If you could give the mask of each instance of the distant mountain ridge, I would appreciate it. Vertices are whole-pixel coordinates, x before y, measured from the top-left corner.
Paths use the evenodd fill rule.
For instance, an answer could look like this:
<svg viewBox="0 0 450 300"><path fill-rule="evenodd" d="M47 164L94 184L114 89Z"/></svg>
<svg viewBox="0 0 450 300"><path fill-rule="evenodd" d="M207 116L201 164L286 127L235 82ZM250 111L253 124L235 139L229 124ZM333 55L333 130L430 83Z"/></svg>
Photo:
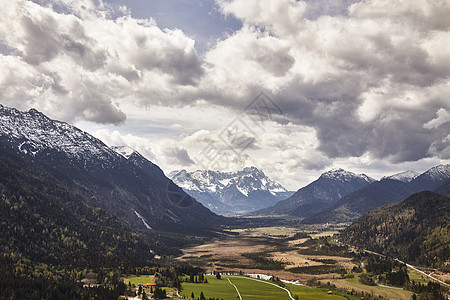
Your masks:
<svg viewBox="0 0 450 300"><path fill-rule="evenodd" d="M426 190L432 191L442 184L445 180L450 179L450 163L445 165L439 165L431 168L414 179L410 182L412 187L415 192Z"/></svg>
<svg viewBox="0 0 450 300"><path fill-rule="evenodd" d="M206 170L199 170L192 172L188 172L185 170L171 172L169 176L174 182L185 190L185 191L214 212L221 214L243 213L263 208L272 205L281 199L284 199L293 193L288 191L280 184L270 179L260 170L255 167L247 167L240 171L236 172L225 172Z"/></svg>
<svg viewBox="0 0 450 300"><path fill-rule="evenodd" d="M293 195L287 199L279 202L272 206L256 212L254 214L265 215L289 215L301 217L305 217L313 215L322 211L337 201L342 197L356 190L358 190L374 182L376 180L364 174L357 174L341 169L334 169L324 173L315 181L300 189Z"/></svg>
<svg viewBox="0 0 450 300"><path fill-rule="evenodd" d="M165 176L161 169L133 150L128 158L105 145L102 141L69 124L51 119L34 109L24 112L11 108L0 106L0 141L32 158L34 162L49 172L63 185L72 191L89 205L102 208L107 210L136 227L180 231L202 228L206 229L215 227L221 218L204 207Z"/></svg>
<svg viewBox="0 0 450 300"><path fill-rule="evenodd" d="M391 179L400 181L406 183L411 181L416 178L420 175L420 173L413 171L409 170L407 171L406 171L392 175L383 177L382 179Z"/></svg>
<svg viewBox="0 0 450 300"><path fill-rule="evenodd" d="M433 191L450 179L450 164L436 166L410 180L405 182L404 178L394 179L396 176L390 176L375 182L359 190L355 191L340 199L332 206L321 212L304 220L305 223L336 223L353 221L368 211L392 203L396 203L402 201L409 196L415 193L423 191Z"/></svg>

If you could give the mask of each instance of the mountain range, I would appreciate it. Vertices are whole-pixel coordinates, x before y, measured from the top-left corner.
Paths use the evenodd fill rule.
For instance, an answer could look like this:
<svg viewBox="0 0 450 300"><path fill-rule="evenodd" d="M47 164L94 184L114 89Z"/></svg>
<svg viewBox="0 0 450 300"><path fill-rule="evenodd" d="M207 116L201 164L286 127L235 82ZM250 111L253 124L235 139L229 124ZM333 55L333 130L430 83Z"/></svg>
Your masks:
<svg viewBox="0 0 450 300"><path fill-rule="evenodd" d="M409 171L386 177L378 181L363 174L357 174L340 169L328 171L316 180L293 194L269 178L257 168L251 167L235 173L229 172L203 171L188 172L184 170L172 173L168 179L159 167L129 147L109 147L93 136L69 124L51 119L34 109L24 112L0 105L0 142L25 156L33 165L46 171L54 179L55 183L71 191L74 196L88 206L105 210L139 230L157 230L198 233L203 230L211 232L217 229L217 225L226 222L224 218L213 213L209 209L222 214L241 213L258 210L253 215L289 215L303 218L305 223L348 222L354 220L370 210L387 204L399 202L412 194L426 190L435 190L450 178L450 165L437 166L421 174Z"/></svg>
<svg viewBox="0 0 450 300"><path fill-rule="evenodd" d="M324 173L315 181L300 189L293 195L287 199L279 202L272 206L255 212L255 214L262 215L288 215L300 217L307 217L323 211L335 203L344 196L356 190L358 190L375 182L375 179L371 178L364 174L357 174L341 169L336 169Z"/></svg>
<svg viewBox="0 0 450 300"><path fill-rule="evenodd" d="M450 179L450 164L436 166L419 175L415 175L409 180L398 180L396 175L388 177L372 183L364 188L353 192L341 198L322 212L306 218L305 223L329 223L349 222L353 221L368 211L385 205L402 201L409 196L420 191L433 191Z"/></svg>
<svg viewBox="0 0 450 300"><path fill-rule="evenodd" d="M103 209L115 215L135 228L146 229L166 230L179 232L191 230L197 232L202 229L211 230L220 222L221 217L216 215L199 203L166 177L160 168L135 151L124 152L124 148L111 148L95 137L69 124L51 119L34 109L24 112L11 108L0 106L0 142L20 152L30 159L36 166L46 170L54 179L56 183L63 186L89 206Z"/></svg>
<svg viewBox="0 0 450 300"><path fill-rule="evenodd" d="M207 170L199 170L192 172L188 172L185 170L170 172L169 177L186 192L212 211L222 215L245 213L260 209L273 205L280 200L285 199L294 193L288 191L280 184L270 179L260 170L255 167L247 167L240 171L236 172L223 172Z"/></svg>

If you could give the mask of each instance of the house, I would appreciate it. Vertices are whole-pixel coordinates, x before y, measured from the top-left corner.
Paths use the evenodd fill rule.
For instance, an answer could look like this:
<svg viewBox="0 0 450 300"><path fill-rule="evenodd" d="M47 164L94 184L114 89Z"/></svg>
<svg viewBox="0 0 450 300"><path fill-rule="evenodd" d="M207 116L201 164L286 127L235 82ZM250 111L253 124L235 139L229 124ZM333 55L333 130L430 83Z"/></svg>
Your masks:
<svg viewBox="0 0 450 300"><path fill-rule="evenodd" d="M156 286L156 283L145 283L147 284L143 284L141 285L145 288L148 288L152 286Z"/></svg>

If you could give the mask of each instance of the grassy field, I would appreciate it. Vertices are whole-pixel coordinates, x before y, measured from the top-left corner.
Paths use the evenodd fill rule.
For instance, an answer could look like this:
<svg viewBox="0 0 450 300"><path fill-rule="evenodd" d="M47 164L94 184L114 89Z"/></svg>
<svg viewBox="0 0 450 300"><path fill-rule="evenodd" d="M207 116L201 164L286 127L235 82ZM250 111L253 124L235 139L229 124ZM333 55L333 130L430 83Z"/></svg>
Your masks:
<svg viewBox="0 0 450 300"><path fill-rule="evenodd" d="M384 286L370 286L362 284L358 279L358 274L354 274L355 278L342 278L340 274L343 269L350 275L352 268L357 266L345 251L333 249L333 239L324 251L320 246L327 246L317 238L324 236L329 236L337 233L342 228L329 228L325 229L313 227L294 228L279 226L233 230L240 234L217 239L209 243L183 249L184 255L177 259L206 269L207 274L215 270L223 272L230 271L236 272L269 274L287 280L296 280L305 284L312 279L320 280L323 284L329 282L336 285L337 289L351 292L352 290L392 299L411 299L413 293L396 287ZM222 282L219 291L214 285L192 284L183 284L187 289L182 293L188 297L193 290L196 298L202 289L206 297L217 297L225 299L234 299L237 295L234 287L227 282ZM253 291L251 286L240 281L235 285L242 285L242 298L259 299L275 299L279 294L280 299L289 299L283 290L273 290L274 295L269 290L270 286L263 290L263 294L258 296L259 288ZM322 289L310 289L294 286L291 290L299 295L300 299L315 299L328 297ZM422 283L426 283L422 276L413 272L409 272L411 280ZM274 268L271 264L265 263L265 260L283 263L281 268ZM315 238L311 240L298 235L298 240L294 235L301 232ZM335 290L331 298L339 295ZM238 280L234 276L231 280Z"/></svg>
<svg viewBox="0 0 450 300"><path fill-rule="evenodd" d="M206 284L182 283L182 291L180 294L188 298L190 297L192 292L197 299L202 291L206 298L212 297L228 300L237 300L237 293L235 289L228 281L227 278L237 287L243 299L268 299L290 299L286 291L270 284L270 281L259 281L250 279L243 276L222 276L222 279L218 280L215 276L207 276L208 283ZM304 287L292 285L286 285L293 295L298 295L300 299L312 300L315 299L346 299L339 295L328 295L324 290L313 288Z"/></svg>
<svg viewBox="0 0 450 300"><path fill-rule="evenodd" d="M402 289L401 288L391 287L370 286L363 284L359 281L359 275L355 274L355 278L338 279L334 279L326 280L335 285L339 288L349 289L350 290L352 289L359 292L365 292L370 294L379 295L389 299L397 299L401 300L402 299L407 300L411 299L413 293Z"/></svg>
<svg viewBox="0 0 450 300"><path fill-rule="evenodd" d="M360 297L348 295L343 293L335 292L333 292L333 295L328 295L325 290L314 288L305 287L293 285L287 285L288 289L290 290L293 295L297 295L300 299L304 300L327 299L348 299L355 300L360 299Z"/></svg>
<svg viewBox="0 0 450 300"><path fill-rule="evenodd" d="M124 280L125 284L129 285L127 284L130 282L135 285L137 286L140 284L153 283L154 276L139 276L141 277L136 277L128 278Z"/></svg>
<svg viewBox="0 0 450 300"><path fill-rule="evenodd" d="M410 280L417 282L417 283L426 284L430 281L426 279L425 280L423 275L416 273L418 272L410 271L409 269L408 273Z"/></svg>

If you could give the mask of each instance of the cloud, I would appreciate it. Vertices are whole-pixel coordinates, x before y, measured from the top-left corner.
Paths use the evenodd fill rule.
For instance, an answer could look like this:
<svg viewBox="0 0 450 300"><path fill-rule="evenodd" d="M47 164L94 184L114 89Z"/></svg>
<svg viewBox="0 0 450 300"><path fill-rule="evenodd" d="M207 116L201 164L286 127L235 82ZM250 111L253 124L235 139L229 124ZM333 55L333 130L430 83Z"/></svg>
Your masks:
<svg viewBox="0 0 450 300"><path fill-rule="evenodd" d="M186 149L179 147L174 147L169 149L169 153L166 155L171 158L170 162L174 165L186 167L184 166L190 166L195 164L195 163L190 157Z"/></svg>
<svg viewBox="0 0 450 300"><path fill-rule="evenodd" d="M437 117L424 124L423 127L429 129L436 128L440 126L449 122L450 122L450 112L448 111L444 108L440 108L436 113Z"/></svg>
<svg viewBox="0 0 450 300"><path fill-rule="evenodd" d="M186 149L177 141L169 139L164 139L156 140L149 138L140 137L132 134L124 134L116 130L98 129L92 134L103 141L109 146L127 146L137 151L154 163L155 163L164 168L164 170L172 170L175 168L192 166L194 162L189 155Z"/></svg>
<svg viewBox="0 0 450 300"><path fill-rule="evenodd" d="M112 131L105 129L98 129L92 134L101 140L109 146L127 146L137 151L151 161L154 162L156 161L156 157L152 150L152 145L150 140L130 134L123 134L116 130Z"/></svg>
<svg viewBox="0 0 450 300"><path fill-rule="evenodd" d="M216 67L247 75L238 79L228 75L227 82L240 82L235 85L241 95L251 93L251 88L260 82L272 92L274 98L287 114L292 123L310 126L316 130L319 145L317 149L330 158L362 156L369 151L374 157L388 159L394 162L413 161L432 155L429 150L430 145L440 140L445 129L422 125L431 120L436 111L441 108L450 109L445 93L450 87L449 51L443 45L450 37L446 15L450 8L448 1L432 1L396 2L381 0L359 2L349 5L345 14L340 2L336 7L341 13L311 17L311 11L316 8L309 2L282 0L253 1L236 0L232 1L217 1L223 13L232 15L244 22L244 28L217 45L208 55L220 50L220 60L216 59ZM283 49L293 60L288 72L281 79L266 71L260 70L249 73L248 59L239 59L235 52L237 42L232 46L231 41L257 39L271 39L273 44L283 45ZM247 52L264 51L270 52L270 48L260 43L258 48L249 46ZM224 68L222 61L228 63Z"/></svg>
<svg viewBox="0 0 450 300"><path fill-rule="evenodd" d="M0 85L6 87L7 91L2 90L2 102L8 105L19 107L32 105L53 117L71 122L83 120L107 124L122 124L127 117L120 109L120 102L132 100L146 105L147 101L167 101L176 89L195 85L203 73L202 63L194 48L195 42L179 30L161 30L152 19L133 19L124 8L115 9L102 1L43 1L35 2L20 0L11 2L0 1L0 41L12 51L0 55L0 59L8 64L5 67L10 76L1 78Z"/></svg>
<svg viewBox="0 0 450 300"><path fill-rule="evenodd" d="M322 1L268 0L215 0L223 16L232 16L242 22L242 28L225 35L199 56L195 49L195 39L178 29L162 29L152 18L142 19L133 18L128 8L115 6L102 1L44 0L35 1L0 1L0 36L1 52L0 95L2 103L24 109L33 106L53 117L72 122L83 120L104 124L124 124L131 112L124 109L130 103L140 109L158 106L170 108L168 114L174 115L190 107L201 108L189 116L190 128L185 132L177 124L166 130L185 134L178 140L164 140L168 145L152 141L152 151L163 164L192 166L196 153L209 142L216 142L226 123L208 127L203 120L202 107L240 116L262 88L285 113L284 119L275 115L266 132L257 135L247 134L253 140L246 146L233 144L233 148L251 151L244 163L260 162L275 173L285 166L307 170L325 168L334 160L366 157L398 164L407 161L416 161L429 157L447 157L449 124L445 121L450 110L448 99L450 92L450 20L450 2L441 0L397 1L380 0L362 1L344 0ZM288 136L277 127L284 123ZM300 143L302 138L308 141L308 145ZM274 152L261 154L267 148ZM291 143L292 135L299 144Z"/></svg>

